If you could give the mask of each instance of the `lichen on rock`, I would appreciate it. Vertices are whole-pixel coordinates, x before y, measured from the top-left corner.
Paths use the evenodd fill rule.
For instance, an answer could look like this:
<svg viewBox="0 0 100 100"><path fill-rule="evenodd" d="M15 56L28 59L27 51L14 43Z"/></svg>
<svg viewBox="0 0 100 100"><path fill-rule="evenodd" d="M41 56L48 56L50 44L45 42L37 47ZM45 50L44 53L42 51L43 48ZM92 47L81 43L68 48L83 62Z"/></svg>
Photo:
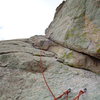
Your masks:
<svg viewBox="0 0 100 100"><path fill-rule="evenodd" d="M18 39L14 40L0 41L0 100L53 100L53 98L47 88L43 79L45 75L45 77L51 89L55 95L55 97L58 97L64 91L69 88L73 89L72 90L71 94L69 96L69 100L73 100L74 97L78 94L79 90L81 90L85 88L87 88L87 90L86 94L82 95L80 99L85 100L100 100L100 9L99 4L100 0L65 0L57 7L55 15L53 20L48 27L45 32L46 35L38 35L25 39ZM65 96L60 99L65 100L66 94ZM43 78L42 76L43 72L44 74Z"/></svg>

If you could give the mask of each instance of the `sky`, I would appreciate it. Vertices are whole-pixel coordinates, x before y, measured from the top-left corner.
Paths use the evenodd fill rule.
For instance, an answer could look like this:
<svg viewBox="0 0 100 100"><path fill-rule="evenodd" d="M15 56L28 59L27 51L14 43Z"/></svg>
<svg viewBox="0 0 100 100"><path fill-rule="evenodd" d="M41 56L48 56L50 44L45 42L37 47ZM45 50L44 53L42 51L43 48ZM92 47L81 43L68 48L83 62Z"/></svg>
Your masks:
<svg viewBox="0 0 100 100"><path fill-rule="evenodd" d="M56 7L64 0L0 0L0 40L5 40L21 38L28 38L35 35L44 35L45 31L45 30L53 19Z"/></svg>

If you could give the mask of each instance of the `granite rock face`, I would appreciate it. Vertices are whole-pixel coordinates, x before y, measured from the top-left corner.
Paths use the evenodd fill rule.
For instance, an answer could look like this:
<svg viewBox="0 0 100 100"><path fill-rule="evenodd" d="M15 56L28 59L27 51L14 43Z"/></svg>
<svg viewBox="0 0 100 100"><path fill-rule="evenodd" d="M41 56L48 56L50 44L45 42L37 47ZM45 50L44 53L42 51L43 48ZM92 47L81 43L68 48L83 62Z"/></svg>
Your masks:
<svg viewBox="0 0 100 100"><path fill-rule="evenodd" d="M53 98L46 86L41 73L43 71L45 71L44 74L49 85L56 97L63 93L66 89L71 88L72 90L71 94L69 96L69 100L73 100L74 97L78 95L79 90L86 88L88 89L87 93L82 96L81 96L80 100L99 100L100 92L100 75L95 74L95 73L100 73L99 70L100 72L99 66L95 66L100 64L99 59L98 60L94 60L90 57L86 55L79 53L64 47L58 44L50 46L47 51L35 48L33 44L32 46L32 40L30 44L30 39L25 39L23 40L17 40L1 41L0 44L0 95L0 100L53 100ZM73 68L68 66L70 66L87 69L93 71L94 73L85 70ZM39 59L42 59L43 67L43 69L40 68L41 60ZM66 95L61 98L61 100L65 100ZM87 58L87 63L86 61Z"/></svg>
<svg viewBox="0 0 100 100"><path fill-rule="evenodd" d="M87 93L82 96L81 96L80 100L99 100L100 98L100 76L97 75L91 72L79 69L72 68L68 66L63 64L56 61L54 61L53 63L52 61L52 66L47 69L44 74L45 74L47 81L49 85L56 97L63 93L66 89L71 88L72 90L71 94L69 96L69 100L73 100L74 97L78 95L79 91L82 89L87 88ZM47 88L45 84L42 76L41 73L34 73L25 71L18 69L10 69L6 67L7 68L1 67L0 68L0 100L53 100L53 98ZM66 100L64 97L60 99L58 100Z"/></svg>
<svg viewBox="0 0 100 100"><path fill-rule="evenodd" d="M72 67L80 68L84 69L89 70L98 74L100 74L100 60L93 57L91 57L87 55L85 55L83 54L69 49L61 46L53 46L49 48L49 51L54 52L56 55L58 61L66 65L68 65Z"/></svg>
<svg viewBox="0 0 100 100"><path fill-rule="evenodd" d="M59 43L69 48L79 52L85 53L89 55L93 56L100 59L100 0L67 0L63 2L62 2L56 10L56 13L53 20L47 29L45 33L47 37L54 41Z"/></svg>
<svg viewBox="0 0 100 100"><path fill-rule="evenodd" d="M81 99L79 100L100 100L100 0L68 0L64 1L57 7L54 19L46 30L46 36L38 35L25 39L18 39L14 40L0 41L0 100L52 100L54 99L48 90L42 76L42 70L51 89L56 97L57 97L65 91L70 88L72 89L68 100L72 100L78 95L79 91L85 88L87 88L87 92L79 98ZM66 100L66 95L64 95L60 100ZM42 69L41 67L42 64Z"/></svg>
<svg viewBox="0 0 100 100"><path fill-rule="evenodd" d="M46 36L40 35L36 35L34 36L30 38L29 37L29 42L36 48L44 50L48 50L49 48L49 47L57 45L57 44L45 37Z"/></svg>
<svg viewBox="0 0 100 100"><path fill-rule="evenodd" d="M45 57L41 60L43 60L43 64L45 64L45 66L44 70L48 67L50 63L48 62L50 61L52 57L54 57L55 54L51 52L45 51L38 49L34 48L30 43L28 43L27 39L26 41L22 40L13 40L9 41L1 41L0 44L0 65L1 67L5 67L13 69L21 69L34 72L41 72L40 69L39 62L40 64L40 56L41 56Z"/></svg>
<svg viewBox="0 0 100 100"><path fill-rule="evenodd" d="M62 46L64 45L61 45L58 43L53 42L52 40L48 39L44 36L34 36L30 38L29 41L35 48L46 50L54 53L56 58L59 60L57 61L63 62L61 63L69 65L73 67L80 68L84 69L89 70L98 74L100 74L100 60L90 56L74 51L69 49L65 47Z"/></svg>

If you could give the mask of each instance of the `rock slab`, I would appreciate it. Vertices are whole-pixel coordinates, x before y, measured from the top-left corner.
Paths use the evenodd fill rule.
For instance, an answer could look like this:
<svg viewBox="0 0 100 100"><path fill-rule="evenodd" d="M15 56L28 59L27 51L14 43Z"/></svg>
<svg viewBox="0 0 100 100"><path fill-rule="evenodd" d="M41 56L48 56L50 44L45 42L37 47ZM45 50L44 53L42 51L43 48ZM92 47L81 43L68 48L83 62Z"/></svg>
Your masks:
<svg viewBox="0 0 100 100"><path fill-rule="evenodd" d="M76 51L84 53L100 59L100 0L67 0L63 2L57 7L55 15L53 20L50 24L48 28L46 29L45 33L47 37L54 41L67 47Z"/></svg>

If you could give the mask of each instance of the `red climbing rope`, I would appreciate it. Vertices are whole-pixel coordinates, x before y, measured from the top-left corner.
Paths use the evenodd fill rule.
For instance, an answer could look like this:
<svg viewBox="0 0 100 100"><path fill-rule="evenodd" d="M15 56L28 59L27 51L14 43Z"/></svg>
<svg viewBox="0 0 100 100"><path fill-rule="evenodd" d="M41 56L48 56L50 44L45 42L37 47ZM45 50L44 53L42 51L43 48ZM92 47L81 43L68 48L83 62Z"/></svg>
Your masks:
<svg viewBox="0 0 100 100"><path fill-rule="evenodd" d="M53 96L54 100L57 100L63 97L64 96L66 96L66 100L68 100L68 96L71 91L71 89L69 89L64 92L62 93L64 94L59 95L61 96L56 97L49 86L47 80L46 82L46 78L44 74L44 70L43 66L44 68L41 56L42 55L42 51L41 50L40 52L40 66L42 75L45 83L48 89L52 96ZM78 95L79 96L77 96L72 100L79 100L80 96L86 92L87 91L86 87L83 92L81 89ZM42 48L40 49L42 50Z"/></svg>
<svg viewBox="0 0 100 100"><path fill-rule="evenodd" d="M45 83L48 89L52 95L54 99L55 100L57 100L55 96L49 86L46 80L43 70L43 65L41 57L41 52L40 54L40 62L41 72Z"/></svg>
<svg viewBox="0 0 100 100"><path fill-rule="evenodd" d="M66 95L66 100L68 100L68 95L71 91L71 89L69 89L62 94L56 98L56 96L54 95L47 82L43 71L43 65L41 57L41 51L40 54L40 62L41 72L45 83L48 89L52 95L54 99L54 100L58 100L59 99L65 95Z"/></svg>
<svg viewBox="0 0 100 100"><path fill-rule="evenodd" d="M53 93L46 80L46 77L45 77L43 69L44 69L43 66L43 64L41 56L42 53L40 51L40 66L42 75L45 83L48 89L52 96L53 96L54 100L57 100L61 98L65 95L66 96L66 100L68 100L68 96L71 91L71 89L66 90L68 91L62 92L64 93L57 97L53 94ZM79 93L73 100L79 100L80 96L85 93L86 93L87 89L85 88L84 90L80 90Z"/></svg>
<svg viewBox="0 0 100 100"><path fill-rule="evenodd" d="M66 95L66 100L68 100L68 96L71 91L71 89L69 89L66 91L61 95L56 98L59 99L65 95Z"/></svg>
<svg viewBox="0 0 100 100"><path fill-rule="evenodd" d="M79 100L80 96L84 94L85 92L86 94L87 89L85 88L84 90L80 90L78 96L77 96L72 100Z"/></svg>

